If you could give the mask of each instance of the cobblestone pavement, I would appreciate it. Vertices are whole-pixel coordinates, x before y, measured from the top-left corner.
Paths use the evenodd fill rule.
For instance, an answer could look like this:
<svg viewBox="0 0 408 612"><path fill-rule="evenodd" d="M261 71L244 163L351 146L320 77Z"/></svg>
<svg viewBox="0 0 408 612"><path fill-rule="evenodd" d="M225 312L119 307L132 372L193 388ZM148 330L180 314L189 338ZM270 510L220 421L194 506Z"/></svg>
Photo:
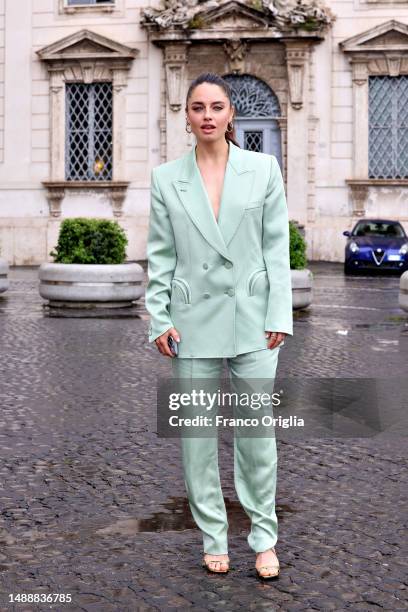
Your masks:
<svg viewBox="0 0 408 612"><path fill-rule="evenodd" d="M178 439L160 439L156 434L156 389L159 378L170 375L170 361L147 342L148 316L106 319L46 317L39 294L36 268L12 268L10 290L0 297L0 449L0 610L82 610L98 612L152 610L340 610L407 610L406 491L406 437L387 434L367 438L279 441L278 505L279 537L276 549L281 563L280 579L263 583L255 576L254 556L247 543L248 520L237 500L234 485L231 439L220 439L219 458L222 484L229 514L231 571L226 576L207 575L201 565L202 539L191 518L185 495ZM406 376L408 360L408 315L398 308L398 277L344 277L341 264L318 263L309 265L315 275L314 302L307 312L295 313L295 332L281 351L278 372L290 376L353 377ZM10 604L9 593L42 594L71 593L72 603Z"/></svg>

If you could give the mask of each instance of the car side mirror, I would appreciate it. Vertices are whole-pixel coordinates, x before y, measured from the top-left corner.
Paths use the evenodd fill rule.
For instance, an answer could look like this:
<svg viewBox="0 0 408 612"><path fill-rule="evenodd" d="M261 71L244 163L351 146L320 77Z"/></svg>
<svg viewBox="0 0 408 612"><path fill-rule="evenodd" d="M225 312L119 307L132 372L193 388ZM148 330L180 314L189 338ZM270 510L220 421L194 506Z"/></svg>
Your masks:
<svg viewBox="0 0 408 612"><path fill-rule="evenodd" d="M344 232L343 230L343 235L349 237L351 236L351 232L347 230L345 230Z"/></svg>

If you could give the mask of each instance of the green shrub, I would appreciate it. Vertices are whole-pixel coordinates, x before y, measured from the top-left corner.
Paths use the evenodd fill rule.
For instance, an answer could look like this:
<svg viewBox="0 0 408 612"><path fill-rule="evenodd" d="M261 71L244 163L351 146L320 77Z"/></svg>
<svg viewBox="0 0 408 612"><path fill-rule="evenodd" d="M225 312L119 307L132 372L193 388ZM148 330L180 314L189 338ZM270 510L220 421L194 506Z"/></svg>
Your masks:
<svg viewBox="0 0 408 612"><path fill-rule="evenodd" d="M300 231L293 221L289 221L290 245L290 269L302 269L306 268L307 263L306 252L306 242L303 237Z"/></svg>
<svg viewBox="0 0 408 612"><path fill-rule="evenodd" d="M126 246L128 242L124 229L115 221L103 219L85 218L78 217L65 219L61 223L57 247L49 253L54 259L54 263L102 264L119 264L124 262L126 257Z"/></svg>

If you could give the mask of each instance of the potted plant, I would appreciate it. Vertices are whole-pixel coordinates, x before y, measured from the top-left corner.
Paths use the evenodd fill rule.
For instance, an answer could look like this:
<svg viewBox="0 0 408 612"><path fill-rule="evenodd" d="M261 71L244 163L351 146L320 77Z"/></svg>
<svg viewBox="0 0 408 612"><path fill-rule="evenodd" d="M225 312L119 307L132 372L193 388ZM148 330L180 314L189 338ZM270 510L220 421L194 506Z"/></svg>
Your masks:
<svg viewBox="0 0 408 612"><path fill-rule="evenodd" d="M289 221L290 245L290 263L292 282L292 295L293 309L298 309L305 308L311 304L313 292L313 274L310 270L306 268L307 261L306 256L306 243L296 221Z"/></svg>
<svg viewBox="0 0 408 612"><path fill-rule="evenodd" d="M0 293L2 293L6 291L9 287L8 273L9 269L8 263L5 259L1 258L0 259ZM1 247L0 249L0 255L1 253Z"/></svg>
<svg viewBox="0 0 408 612"><path fill-rule="evenodd" d="M138 263L125 263L127 239L126 234L117 221L80 217L64 219L61 223L57 247L49 253L54 259L53 263L42 263L39 269L39 291L41 296L49 301L49 307L96 308L100 306L113 308L131 306L133 301L138 299L145 293L142 284L144 274L143 269Z"/></svg>
<svg viewBox="0 0 408 612"><path fill-rule="evenodd" d="M404 272L400 275L399 291L399 307L404 310L408 312L408 270Z"/></svg>

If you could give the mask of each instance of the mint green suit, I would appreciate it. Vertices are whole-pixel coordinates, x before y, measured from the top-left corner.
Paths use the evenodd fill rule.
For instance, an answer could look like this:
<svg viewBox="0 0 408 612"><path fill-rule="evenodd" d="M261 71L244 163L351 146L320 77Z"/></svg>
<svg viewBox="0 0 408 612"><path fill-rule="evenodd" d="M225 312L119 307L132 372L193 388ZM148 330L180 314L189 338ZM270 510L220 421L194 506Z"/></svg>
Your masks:
<svg viewBox="0 0 408 612"><path fill-rule="evenodd" d="M264 330L284 332L293 336L291 274L290 270L288 213L282 176L276 156L244 150L229 142L229 155L219 213L217 222L196 162L195 148L179 158L152 169L151 208L147 247L148 275L145 302L150 315L149 342L153 341L171 327L175 327L181 335L178 358L230 357L267 347Z"/></svg>
<svg viewBox="0 0 408 612"><path fill-rule="evenodd" d="M229 141L229 152L219 213L217 222L196 161L195 148L178 159L162 164L152 170L151 207L147 246L148 278L145 300L150 316L149 343L173 326L179 331L178 356L171 359L173 376L188 386L194 379L209 378L215 389L226 357L233 387L244 379L257 392L265 381L274 380L280 348L267 349L266 330L293 334L291 275L290 271L288 214L282 175L275 156L243 150ZM235 486L240 500L252 523L248 543L253 550L262 551L274 545L277 539L277 523L275 501L277 459L275 437L269 433L266 437L234 437ZM193 516L203 535L204 551L215 554L227 553L227 519L219 478L217 437L181 437L185 484Z"/></svg>

